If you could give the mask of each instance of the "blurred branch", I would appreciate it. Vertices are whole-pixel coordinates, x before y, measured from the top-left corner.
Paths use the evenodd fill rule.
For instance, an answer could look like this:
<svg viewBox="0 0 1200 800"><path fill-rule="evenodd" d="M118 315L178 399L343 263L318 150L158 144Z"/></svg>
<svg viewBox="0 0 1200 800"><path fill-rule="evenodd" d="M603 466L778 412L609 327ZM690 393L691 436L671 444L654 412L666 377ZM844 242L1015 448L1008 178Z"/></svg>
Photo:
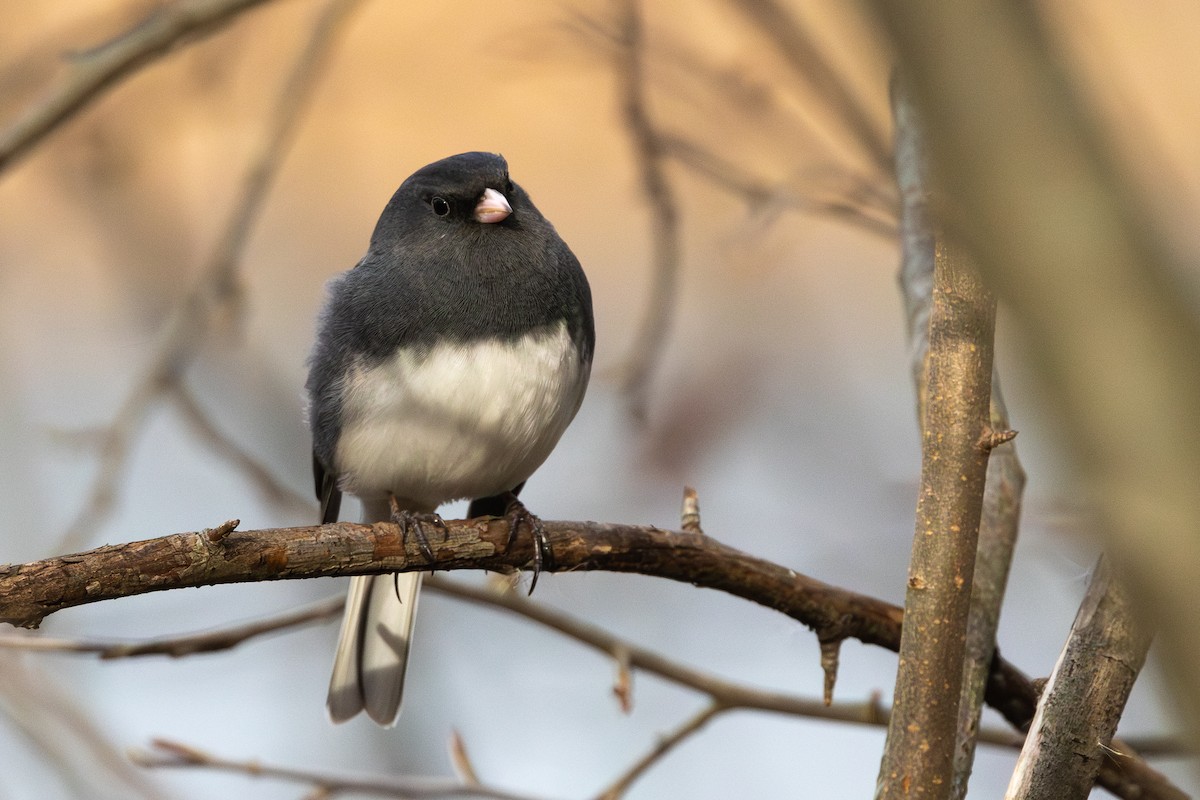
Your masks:
<svg viewBox="0 0 1200 800"><path fill-rule="evenodd" d="M192 393L181 383L177 382L171 387L170 398L174 400L185 422L189 423L196 438L208 444L218 456L224 459L246 476L268 502L280 507L289 506L302 516L309 516L313 513L314 503L310 496L300 494L276 478L264 465L237 442L222 432L196 400Z"/></svg>
<svg viewBox="0 0 1200 800"><path fill-rule="evenodd" d="M325 797L350 792L377 796L427 800L446 798L484 798L488 800L531 800L532 796L512 793L498 789L439 778L423 778L363 777L276 766L253 760L240 761L218 757L188 745L164 739L154 739L151 744L153 751L134 751L129 755L135 763L146 768L204 768L243 774L255 778L270 778L312 785L321 793L316 796Z"/></svg>
<svg viewBox="0 0 1200 800"><path fill-rule="evenodd" d="M99 447L99 466L87 499L63 536L58 549L70 551L82 547L101 519L110 514L130 451L152 403L179 384L183 373L197 355L221 314L237 315L240 292L237 274L248 237L262 210L268 191L293 138L298 122L309 101L338 35L359 0L332 0L321 13L304 48L282 88L266 128L249 159L249 167L243 179L240 193L214 250L196 285L178 304L162 330L154 357L104 432ZM237 459L235 465L245 466L243 459Z"/></svg>
<svg viewBox="0 0 1200 800"><path fill-rule="evenodd" d="M165 795L141 773L131 767L123 752L110 741L108 735L84 712L78 698L65 694L69 681L61 679L42 664L32 671L18 653L0 653L0 670L5 678L0 684L0 708L13 727L47 758L78 797L91 797L103 792L100 787L109 787L108 778L119 782L124 790L120 796L157 800Z"/></svg>
<svg viewBox="0 0 1200 800"><path fill-rule="evenodd" d="M873 186L867 179L849 175L845 176L848 185L841 190L833 190L822 196L813 191L797 191L785 182L773 184L748 174L732 161L688 138L675 133L663 132L659 134L666 154L694 172L724 190L742 197L752 209L770 205L779 205L791 210L834 218L891 242L895 242L898 232L893 207L871 190Z"/></svg>
<svg viewBox="0 0 1200 800"><path fill-rule="evenodd" d="M713 703L703 709L670 733L660 738L647 754L638 760L623 774L597 796L597 800L617 800L622 797L632 784L651 767L663 758L685 739L698 732L715 716L728 709L718 703Z"/></svg>
<svg viewBox="0 0 1200 800"><path fill-rule="evenodd" d="M1200 400L1200 324L1177 277L1188 268L1176 261L1116 165L1080 94L1074 90L1034 6L966 0L949 4L927 0L897 3L874 1L869 5L897 49L926 123L933 171L944 187L943 219L1026 328L1032 358L1051 394L1056 420L1070 443L1115 568L1129 583L1140 612L1160 625L1158 640L1182 721L1200 738L1200 642L1194 623L1200 616L1200 529L1200 432L1194 419Z"/></svg>
<svg viewBox="0 0 1200 800"><path fill-rule="evenodd" d="M1084 800L1090 793L1153 637L1133 619L1132 603L1125 588L1112 574L1106 559L1100 558L1066 644L1042 694L1038 709L1005 797L1014 800Z"/></svg>
<svg viewBox="0 0 1200 800"><path fill-rule="evenodd" d="M242 13L262 4L265 0L192 0L157 5L149 14L126 33L96 48L69 56L70 70L65 79L0 133L0 173L15 163L46 136L110 88L139 68L168 53L180 45L197 41L218 31Z"/></svg>
<svg viewBox="0 0 1200 800"><path fill-rule="evenodd" d="M646 50L644 29L639 0L621 0L621 21L616 69L620 90L622 115L633 144L635 158L651 220L654 253L652 286L644 317L630 348L622 382L635 418L641 419L646 415L650 377L661 358L677 300L681 250L678 202L664 167L665 157L664 147L647 106Z"/></svg>
<svg viewBox="0 0 1200 800"><path fill-rule="evenodd" d="M891 152L884 129L871 116L860 99L854 95L848 83L822 54L811 35L786 7L776 0L737 0L730 5L756 25L767 40L773 43L800 82L809 86L823 103L822 107L835 115L844 133L849 135L877 172L882 175L890 174L892 167Z"/></svg>
<svg viewBox="0 0 1200 800"><path fill-rule="evenodd" d="M1019 514L1025 479L1013 442L992 449L988 462L967 631L964 671L951 797L966 797L987 680L995 650L998 623L1019 528ZM896 138L896 174L901 200L902 262L899 279L907 313L912 372L916 391L919 424L925 425L927 363L929 352L929 315L933 300L936 236L929 212L931 188L926 160L924 139L916 110L903 87L893 79L892 100ZM1010 425L996 369L992 371L989 427L994 431L1009 431Z"/></svg>
<svg viewBox="0 0 1200 800"><path fill-rule="evenodd" d="M154 655L163 655L175 658L230 649L252 638L275 632L336 618L342 614L345 597L340 596L322 601L303 608L260 621L204 633L165 637L132 643L124 642L105 642L22 635L0 635L0 648L44 652L61 652L95 654L104 660Z"/></svg>
<svg viewBox="0 0 1200 800"><path fill-rule="evenodd" d="M877 798L905 797L911 792L930 798L949 798L953 790L968 622L989 451L993 448L989 414L996 305L957 245L940 236L934 228L934 280L930 313L922 441L922 471L905 604L905 619L896 684L895 701L877 787Z"/></svg>

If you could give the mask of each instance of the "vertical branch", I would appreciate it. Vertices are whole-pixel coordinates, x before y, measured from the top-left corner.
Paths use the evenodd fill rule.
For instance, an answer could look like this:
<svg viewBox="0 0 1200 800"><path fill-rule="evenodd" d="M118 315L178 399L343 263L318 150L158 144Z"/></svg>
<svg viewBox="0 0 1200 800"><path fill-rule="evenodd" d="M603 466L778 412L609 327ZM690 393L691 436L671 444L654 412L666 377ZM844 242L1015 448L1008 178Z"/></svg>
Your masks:
<svg viewBox="0 0 1200 800"><path fill-rule="evenodd" d="M1182 718L1200 742L1200 643L1195 622L1200 616L1200 518L1200 428L1195 424L1200 392L1200 323L1179 276L1187 272L1122 174L1032 4L968 1L949 3L918 0L903 3L872 1L869 5L902 59L927 125L930 154L947 191L946 222L969 249L987 278L1005 297L1037 347L1031 349L1090 500L1095 503L1106 550L1146 614L1159 624L1158 639Z"/></svg>
<svg viewBox="0 0 1200 800"><path fill-rule="evenodd" d="M957 750L953 772L952 798L965 797L989 672L995 650L996 631L1018 532L1020 503L1026 477L1011 442L993 450L988 463L967 633ZM897 181L901 199L902 262L899 280L905 303L919 421L924 426L926 401L926 369L929 350L929 319L934 281L935 235L928 208L930 187L923 136L916 109L897 79L893 81L892 99L896 136L895 152ZM993 370L990 405L990 427L996 432L1010 428L997 373Z"/></svg>
<svg viewBox="0 0 1200 800"><path fill-rule="evenodd" d="M1152 637L1133 620L1130 598L1124 586L1112 574L1106 559L1102 557L1095 567L1092 579L1067 641L1042 696L1005 797L1011 800L1084 800L1088 796L1103 763L1130 692L1144 661Z"/></svg>
<svg viewBox="0 0 1200 800"><path fill-rule="evenodd" d="M622 383L635 417L645 417L650 376L661 357L674 312L680 263L680 240L678 204L674 190L665 172L666 148L654 127L647 108L646 90L644 29L639 0L622 0L622 17L620 27L617 72L619 76L622 114L633 144L635 158L652 223L654 273L653 283L645 316L633 343Z"/></svg>
<svg viewBox="0 0 1200 800"><path fill-rule="evenodd" d="M950 797L957 739L967 627L991 433L989 421L995 303L959 250L934 233L934 266L925 387L922 472L900 650L894 707L876 794L883 799L916 793L928 798Z"/></svg>

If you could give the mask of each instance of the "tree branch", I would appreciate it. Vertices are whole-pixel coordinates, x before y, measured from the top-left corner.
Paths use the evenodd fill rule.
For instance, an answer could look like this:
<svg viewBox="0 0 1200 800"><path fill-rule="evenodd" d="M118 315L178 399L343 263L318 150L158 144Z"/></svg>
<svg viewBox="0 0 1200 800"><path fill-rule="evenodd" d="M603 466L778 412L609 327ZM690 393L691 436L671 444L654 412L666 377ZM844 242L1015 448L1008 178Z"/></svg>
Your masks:
<svg viewBox="0 0 1200 800"><path fill-rule="evenodd" d="M531 795L517 794L494 788L439 778L405 777L372 777L338 774L264 764L256 760L241 761L219 757L191 746L164 739L157 739L152 742L153 751L133 751L129 756L138 765L149 768L205 768L243 774L255 778L263 777L309 784L318 790L317 798L349 792L410 800L440 800L444 798L482 798L486 800L533 800Z"/></svg>
<svg viewBox="0 0 1200 800"><path fill-rule="evenodd" d="M236 532L228 523L212 529L105 547L27 564L0 566L0 621L32 628L54 611L94 602L155 591L229 583L422 570L479 569L507 572L533 564L533 543L523 527L510 550L508 521L499 517L445 522L447 536L432 526L425 531L434 551L434 562L426 561L415 541L402 542L399 528L391 523L361 524L342 522L329 525ZM825 640L852 638L895 651L899 649L902 610L888 603L832 586L726 546L702 534L628 525L543 521L554 558L542 568L548 572L603 570L653 575L726 592L773 609L804 623ZM1035 712L1037 694L1029 678L997 654L992 663L986 699L1017 728L1023 730ZM1168 782L1135 757L1122 761L1121 770L1101 774L1101 784L1127 799L1176 798ZM745 694L745 707L764 707ZM633 648L628 657L649 668ZM846 721L870 721L848 715Z"/></svg>
<svg viewBox="0 0 1200 800"><path fill-rule="evenodd" d="M651 376L661 357L674 313L680 264L680 238L678 201L665 169L665 149L651 118L647 101L647 80L645 74L645 37L640 0L622 0L617 70L623 119L632 141L635 159L651 219L653 246L653 281L646 312L629 352L622 383L635 419L645 418Z"/></svg>
<svg viewBox="0 0 1200 800"><path fill-rule="evenodd" d="M111 41L89 51L71 56L71 71L65 80L0 133L0 172L14 164L42 139L100 95L145 64L166 54L185 41L194 42L219 30L242 13L262 4L265 0L194 0L159 5L128 32Z"/></svg>
<svg viewBox="0 0 1200 800"><path fill-rule="evenodd" d="M951 798L966 797L989 670L995 650L999 619L1017 536L1025 475L1012 442L993 449L988 462L968 625L957 746L953 771ZM907 93L894 78L891 92L896 135L896 176L901 199L902 261L899 280L907 313L912 372L916 391L919 424L925 424L927 362L929 351L929 321L935 274L935 232L928 210L931 189L923 135L916 109ZM994 368L991 383L990 424L992 431L1006 431L1010 427L998 375Z"/></svg>
<svg viewBox="0 0 1200 800"><path fill-rule="evenodd" d="M959 250L934 230L934 278L930 316L923 424L922 473L910 567L894 706L877 789L877 798L899 797L913 791L929 798L948 798L952 790L970 605L990 443L984 444L989 428L995 303Z"/></svg>
<svg viewBox="0 0 1200 800"><path fill-rule="evenodd" d="M1160 624L1158 640L1180 714L1200 742L1200 641L1194 626L1200 615L1200 513L1200 436L1194 419L1200 400L1200 326L1182 277L1191 269L1172 252L1117 164L1081 93L1076 90L1034 5L987 2L873 2L869 5L901 57L927 124L932 162L947 193L944 220L958 235L990 282L1005 297L1037 346L1029 349L1053 398L1058 426L1069 439L1109 554L1142 605L1142 612Z"/></svg>
<svg viewBox="0 0 1200 800"><path fill-rule="evenodd" d="M1014 800L1085 800L1101 767L1133 684L1144 662L1152 637L1134 619L1128 590L1112 575L1106 559L1099 559L1067 642L1042 695L1034 720L1005 796Z"/></svg>

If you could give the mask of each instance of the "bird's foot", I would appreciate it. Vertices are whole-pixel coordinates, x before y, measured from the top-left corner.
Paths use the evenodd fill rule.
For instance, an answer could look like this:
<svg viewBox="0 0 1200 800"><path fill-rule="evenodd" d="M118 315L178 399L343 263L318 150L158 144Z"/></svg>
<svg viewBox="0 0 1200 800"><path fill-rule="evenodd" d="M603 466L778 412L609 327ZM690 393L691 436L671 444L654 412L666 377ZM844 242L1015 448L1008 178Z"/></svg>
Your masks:
<svg viewBox="0 0 1200 800"><path fill-rule="evenodd" d="M430 563L435 562L435 556L429 541L422 526L426 524L435 526L443 532L443 540L447 539L449 534L443 519L439 514L415 512L400 508L395 497L391 497L389 502L392 522L399 526L403 544L407 547L410 535L414 534L419 548L421 552Z"/></svg>
<svg viewBox="0 0 1200 800"><path fill-rule="evenodd" d="M554 563L553 554L542 521L528 510L516 495L512 495L508 503L505 516L509 524L508 547L512 547L515 542L520 525L523 523L529 526L534 546L533 575L529 590L530 596L536 586L540 574L543 568L552 568Z"/></svg>

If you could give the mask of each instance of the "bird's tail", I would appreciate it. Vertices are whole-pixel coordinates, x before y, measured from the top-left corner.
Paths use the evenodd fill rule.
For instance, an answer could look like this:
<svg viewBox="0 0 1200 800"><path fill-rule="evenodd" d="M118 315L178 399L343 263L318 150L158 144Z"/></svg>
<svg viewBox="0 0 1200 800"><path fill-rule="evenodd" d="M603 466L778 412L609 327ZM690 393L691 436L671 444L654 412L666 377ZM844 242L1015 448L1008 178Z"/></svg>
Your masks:
<svg viewBox="0 0 1200 800"><path fill-rule="evenodd" d="M363 710L378 724L389 727L394 724L399 711L422 572L352 577L327 697L327 709L334 723L348 720ZM364 522L368 523L390 519L386 504L380 509L365 503Z"/></svg>

